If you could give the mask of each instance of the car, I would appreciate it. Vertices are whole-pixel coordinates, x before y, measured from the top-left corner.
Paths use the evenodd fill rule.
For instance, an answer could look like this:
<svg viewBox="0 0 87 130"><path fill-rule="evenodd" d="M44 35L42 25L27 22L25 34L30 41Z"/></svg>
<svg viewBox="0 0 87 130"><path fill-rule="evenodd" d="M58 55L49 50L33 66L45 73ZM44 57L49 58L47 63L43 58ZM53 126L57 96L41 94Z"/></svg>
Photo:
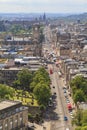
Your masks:
<svg viewBox="0 0 87 130"><path fill-rule="evenodd" d="M74 116L71 116L72 119L74 119Z"/></svg>
<svg viewBox="0 0 87 130"><path fill-rule="evenodd" d="M66 89L65 85L64 87L63 85L63 89Z"/></svg>
<svg viewBox="0 0 87 130"><path fill-rule="evenodd" d="M65 98L67 98L67 93L64 93Z"/></svg>
<svg viewBox="0 0 87 130"><path fill-rule="evenodd" d="M64 93L66 93L66 89L64 89Z"/></svg>
<svg viewBox="0 0 87 130"><path fill-rule="evenodd" d="M66 103L69 104L70 102L70 100L68 99L66 99Z"/></svg>
<svg viewBox="0 0 87 130"><path fill-rule="evenodd" d="M55 88L55 86L52 87Z"/></svg>
<svg viewBox="0 0 87 130"><path fill-rule="evenodd" d="M64 116L64 121L67 121L68 120L67 116Z"/></svg>
<svg viewBox="0 0 87 130"><path fill-rule="evenodd" d="M74 113L70 112L70 116L73 116L73 114Z"/></svg>
<svg viewBox="0 0 87 130"><path fill-rule="evenodd" d="M54 92L54 95L56 95L56 92Z"/></svg>
<svg viewBox="0 0 87 130"><path fill-rule="evenodd" d="M69 128L66 128L66 130L69 130Z"/></svg>

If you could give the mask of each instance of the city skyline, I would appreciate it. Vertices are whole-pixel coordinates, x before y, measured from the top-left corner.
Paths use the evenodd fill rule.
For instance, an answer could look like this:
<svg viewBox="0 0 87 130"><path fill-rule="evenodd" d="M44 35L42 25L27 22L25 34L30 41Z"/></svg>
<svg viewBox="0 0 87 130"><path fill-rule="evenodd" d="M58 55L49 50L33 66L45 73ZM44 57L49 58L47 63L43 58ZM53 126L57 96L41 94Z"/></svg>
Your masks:
<svg viewBox="0 0 87 130"><path fill-rule="evenodd" d="M21 0L23 1L17 0L0 0L0 13L36 13L34 12L39 13L45 12L48 13L80 13L87 12L87 0L60 0L62 1L58 0L53 0L55 1L49 0L43 0L45 1L37 0Z"/></svg>

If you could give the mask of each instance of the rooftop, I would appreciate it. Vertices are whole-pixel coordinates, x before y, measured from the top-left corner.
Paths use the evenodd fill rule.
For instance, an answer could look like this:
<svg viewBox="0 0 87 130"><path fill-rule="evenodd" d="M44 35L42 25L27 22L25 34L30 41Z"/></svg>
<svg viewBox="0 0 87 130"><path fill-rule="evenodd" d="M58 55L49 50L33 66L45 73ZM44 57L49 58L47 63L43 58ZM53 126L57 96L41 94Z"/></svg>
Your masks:
<svg viewBox="0 0 87 130"><path fill-rule="evenodd" d="M15 101L7 100L3 100L5 101L1 101L0 104L0 110L2 110L9 107L13 106L20 103L19 101Z"/></svg>
<svg viewBox="0 0 87 130"><path fill-rule="evenodd" d="M82 44L86 44L87 42L87 40L85 40L81 41Z"/></svg>

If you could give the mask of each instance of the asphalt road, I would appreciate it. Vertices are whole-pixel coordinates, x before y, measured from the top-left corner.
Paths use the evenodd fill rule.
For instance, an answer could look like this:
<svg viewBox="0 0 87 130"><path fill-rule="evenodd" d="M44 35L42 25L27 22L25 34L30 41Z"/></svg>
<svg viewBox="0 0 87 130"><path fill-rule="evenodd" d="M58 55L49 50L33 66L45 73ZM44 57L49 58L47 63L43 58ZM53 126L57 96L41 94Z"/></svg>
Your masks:
<svg viewBox="0 0 87 130"><path fill-rule="evenodd" d="M46 118L50 120L51 124L50 128L52 128L49 130L66 130L66 128L69 128L69 130L73 130L71 123L71 120L70 115L67 108L67 104L65 98L63 88L64 83L62 79L62 78L59 77L58 72L59 71L57 67L56 68L55 64L49 64L48 66L48 70L49 72L51 67L53 70L53 74L50 75L51 80L51 82L52 80L51 91L54 96L54 93L56 93L56 98L53 102L55 110L54 108L52 112L50 107L46 114L47 117ZM52 35L51 37L51 31L49 27L46 27L44 31L45 35L45 45L43 47L46 51L46 49L49 51L45 52L47 51L43 52L45 57L48 58L49 54L48 56L48 52L50 53L53 52L52 45L51 43L50 45L52 38L51 40ZM64 116L67 116L68 117L68 121L64 121ZM54 88L52 87L55 86Z"/></svg>
<svg viewBox="0 0 87 130"><path fill-rule="evenodd" d="M53 68L53 74L50 75L50 77L52 82L51 89L53 95L56 91L56 109L54 111L56 114L58 118L57 119L56 121L55 119L55 114L54 116L54 120L51 121L51 130L66 130L66 128L69 128L69 130L72 130L71 121L67 107L67 106L64 95L63 88L63 82L61 78L59 77L58 73L58 69L54 64L52 65L48 65L49 70L51 68ZM64 121L64 116L67 116L68 117L68 121ZM52 87L55 86L55 88Z"/></svg>

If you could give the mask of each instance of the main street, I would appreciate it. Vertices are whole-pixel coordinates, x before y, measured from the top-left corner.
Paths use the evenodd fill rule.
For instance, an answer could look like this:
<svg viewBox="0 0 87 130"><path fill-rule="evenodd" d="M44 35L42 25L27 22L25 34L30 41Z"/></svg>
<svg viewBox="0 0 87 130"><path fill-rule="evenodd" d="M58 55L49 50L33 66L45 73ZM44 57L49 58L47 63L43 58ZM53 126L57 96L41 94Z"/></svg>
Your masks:
<svg viewBox="0 0 87 130"><path fill-rule="evenodd" d="M51 113L47 113L53 116L52 117L53 118L49 118L51 123L50 122L50 127L51 129L49 130L73 130L71 123L70 113L69 112L67 108L66 97L65 99L63 87L65 86L64 82L62 77L60 77L58 72L60 71L58 67L56 67L55 63L53 64L48 64L48 72L50 73L50 69L54 70L53 71L53 74L50 74L51 81L52 82L51 87L51 89L52 95L56 95L56 97L55 101L53 101L54 106L55 104L55 109L53 111L55 112ZM50 27L51 26L46 27L44 31L45 35L45 44L43 45L43 49L44 57L50 60L53 58L49 59L49 54L53 53L51 52L55 53L55 52L52 47L52 35L51 37L52 33ZM67 117L68 121L67 119L65 122L64 117ZM50 117L52 116L48 116Z"/></svg>
<svg viewBox="0 0 87 130"><path fill-rule="evenodd" d="M66 130L66 128L70 128L68 129L72 130L71 123L71 121L67 107L67 104L66 104L64 95L63 90L63 84L64 86L62 78L59 77L58 73L58 69L54 64L52 65L48 65L50 66L48 67L53 69L53 74L50 75L50 77L52 81L51 89L52 93L52 94L56 93L56 103L57 101L55 112L56 112L58 116L58 120L52 120L51 123L51 127L52 129L50 130ZM64 116L67 116L68 120L66 121L64 121ZM55 86L55 88L52 87Z"/></svg>

